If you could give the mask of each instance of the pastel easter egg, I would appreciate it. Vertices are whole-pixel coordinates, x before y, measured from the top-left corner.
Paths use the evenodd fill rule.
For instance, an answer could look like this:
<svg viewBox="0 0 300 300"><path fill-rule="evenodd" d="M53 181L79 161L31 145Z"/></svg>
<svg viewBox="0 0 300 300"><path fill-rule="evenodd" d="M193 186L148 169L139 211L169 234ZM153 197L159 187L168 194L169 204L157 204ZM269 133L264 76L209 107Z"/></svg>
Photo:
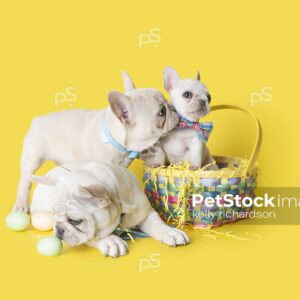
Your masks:
<svg viewBox="0 0 300 300"><path fill-rule="evenodd" d="M60 239L54 236L48 236L50 237L45 237L39 240L41 241L38 242L37 249L38 253L44 256L49 256L54 257L52 256L57 256L61 253L63 246L63 245Z"/></svg>
<svg viewBox="0 0 300 300"><path fill-rule="evenodd" d="M26 230L29 226L30 222L30 216L26 213L22 211L16 211L18 212L13 212L7 215L6 220L6 226L12 230L17 231L22 231Z"/></svg>
<svg viewBox="0 0 300 300"><path fill-rule="evenodd" d="M46 211L40 211L42 212L37 212L32 214L31 219L32 226L36 229L42 231L48 231L53 229L54 220L53 217L53 213Z"/></svg>

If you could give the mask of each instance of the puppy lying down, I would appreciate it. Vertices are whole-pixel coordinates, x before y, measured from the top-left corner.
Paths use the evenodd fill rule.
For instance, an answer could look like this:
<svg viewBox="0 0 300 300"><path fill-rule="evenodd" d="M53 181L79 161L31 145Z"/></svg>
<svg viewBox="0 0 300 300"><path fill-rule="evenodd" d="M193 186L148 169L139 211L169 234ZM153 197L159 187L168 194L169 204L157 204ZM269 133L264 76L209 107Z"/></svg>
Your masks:
<svg viewBox="0 0 300 300"><path fill-rule="evenodd" d="M138 227L145 233L167 245L173 246L189 244L189 239L184 232L166 225L154 210L140 187L136 177L124 167L113 164L96 162L90 163L82 163L66 164L60 167L55 167L44 176L30 175L30 180L38 184L33 194L31 212L49 211L54 213L54 234L71 246L75 246L85 243L100 250L106 256L115 257L125 255L128 250L127 243L119 237L113 234L114 230L120 224L128 229Z"/></svg>

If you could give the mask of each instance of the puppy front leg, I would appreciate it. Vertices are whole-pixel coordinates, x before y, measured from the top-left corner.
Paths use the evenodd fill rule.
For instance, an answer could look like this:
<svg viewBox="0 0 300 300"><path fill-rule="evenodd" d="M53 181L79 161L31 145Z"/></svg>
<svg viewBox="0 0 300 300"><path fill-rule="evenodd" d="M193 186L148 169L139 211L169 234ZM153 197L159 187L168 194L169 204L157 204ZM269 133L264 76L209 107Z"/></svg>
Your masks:
<svg viewBox="0 0 300 300"><path fill-rule="evenodd" d="M141 158L145 163L147 165L153 168L165 165L166 163L166 155L160 143L159 142L155 144L155 145L148 149L143 151L140 156L140 160Z"/></svg>
<svg viewBox="0 0 300 300"><path fill-rule="evenodd" d="M189 160L191 164L191 168L194 169L196 169L201 168L203 159L203 143L197 136L193 138L191 144L189 148Z"/></svg>
<svg viewBox="0 0 300 300"><path fill-rule="evenodd" d="M124 256L128 251L128 246L126 242L126 241L115 235L112 234L108 236L103 238L102 238L90 241L87 244L92 247L96 248L105 256L116 257L120 256Z"/></svg>
<svg viewBox="0 0 300 300"><path fill-rule="evenodd" d="M29 212L29 197L31 186L32 185L27 176L33 174L41 165L45 161L42 157L39 152L39 147L34 145L34 141L30 139L30 136L27 136L24 141L23 150L21 160L21 175L18 186L17 198L13 210L16 211L23 211L27 213Z"/></svg>
<svg viewBox="0 0 300 300"><path fill-rule="evenodd" d="M185 232L169 226L164 223L156 211L153 211L139 226L142 231L148 234L155 239L156 239L167 245L174 247L178 245L187 245L190 241L188 237Z"/></svg>

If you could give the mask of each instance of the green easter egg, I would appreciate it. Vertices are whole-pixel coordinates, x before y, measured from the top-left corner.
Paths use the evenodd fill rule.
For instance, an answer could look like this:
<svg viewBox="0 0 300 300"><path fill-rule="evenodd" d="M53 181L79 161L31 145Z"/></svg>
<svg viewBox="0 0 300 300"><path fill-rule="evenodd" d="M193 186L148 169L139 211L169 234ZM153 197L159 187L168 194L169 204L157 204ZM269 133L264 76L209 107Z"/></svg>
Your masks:
<svg viewBox="0 0 300 300"><path fill-rule="evenodd" d="M17 231L23 231L27 229L30 223L30 216L26 213L22 211L16 211L18 212L13 212L7 215L6 220L6 226L12 230Z"/></svg>
<svg viewBox="0 0 300 300"><path fill-rule="evenodd" d="M44 256L58 256L61 252L63 247L62 243L60 239L54 236L51 236L42 238L38 243L37 248L37 249L39 253L40 254Z"/></svg>

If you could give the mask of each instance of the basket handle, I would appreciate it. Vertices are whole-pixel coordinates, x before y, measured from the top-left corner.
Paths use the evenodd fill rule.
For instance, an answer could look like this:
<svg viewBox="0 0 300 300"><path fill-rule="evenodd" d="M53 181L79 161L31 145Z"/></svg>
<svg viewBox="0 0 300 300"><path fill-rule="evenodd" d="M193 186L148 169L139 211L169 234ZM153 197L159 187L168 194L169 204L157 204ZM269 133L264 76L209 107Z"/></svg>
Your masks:
<svg viewBox="0 0 300 300"><path fill-rule="evenodd" d="M211 107L211 111L223 110L224 109L230 109L235 110L242 111L250 115L253 119L255 121L257 134L255 144L253 149L246 167L244 171L243 172L242 176L247 177L252 171L255 165L260 151L262 140L262 130L261 125L257 117L250 111L235 105L216 105Z"/></svg>

